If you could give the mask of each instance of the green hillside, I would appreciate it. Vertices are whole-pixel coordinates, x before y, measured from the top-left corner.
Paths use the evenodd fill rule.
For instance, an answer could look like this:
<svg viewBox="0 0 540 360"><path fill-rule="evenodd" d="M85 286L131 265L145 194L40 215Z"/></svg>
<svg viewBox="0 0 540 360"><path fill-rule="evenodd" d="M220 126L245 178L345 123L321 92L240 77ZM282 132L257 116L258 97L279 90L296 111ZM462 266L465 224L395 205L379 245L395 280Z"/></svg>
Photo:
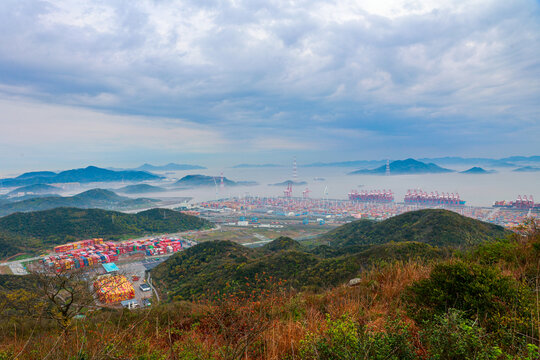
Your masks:
<svg viewBox="0 0 540 360"><path fill-rule="evenodd" d="M108 239L117 239L148 234L169 233L197 229L211 228L212 224L206 220L167 209L153 209L133 214L127 214L119 212L96 209L58 208L52 210L24 213L16 213L0 219L0 257L7 257L21 252L34 254L44 249L75 240L96 237L102 237Z"/></svg>
<svg viewBox="0 0 540 360"><path fill-rule="evenodd" d="M327 257L320 256L316 251L308 252L297 242L289 238L281 237L259 249L250 249L228 241L218 241L202 243L175 255L151 271L156 285L169 300L194 299L205 297L218 291L243 291L247 292L251 289L269 289L278 281L286 281L287 286L299 290L316 290L333 286L343 283L358 275L362 269L380 261L414 259L418 258L425 259L441 258L446 252L426 244L413 242L384 244L365 248L361 251L348 253Z"/></svg>
<svg viewBox="0 0 540 360"><path fill-rule="evenodd" d="M330 241L331 246L342 246L381 244L389 242L415 241L429 244L435 246L465 246L479 243L488 240L505 237L509 233L503 227L483 222L463 216L451 211L436 209L427 209L404 213L380 222L369 220L359 220L339 227L322 236L322 240Z"/></svg>

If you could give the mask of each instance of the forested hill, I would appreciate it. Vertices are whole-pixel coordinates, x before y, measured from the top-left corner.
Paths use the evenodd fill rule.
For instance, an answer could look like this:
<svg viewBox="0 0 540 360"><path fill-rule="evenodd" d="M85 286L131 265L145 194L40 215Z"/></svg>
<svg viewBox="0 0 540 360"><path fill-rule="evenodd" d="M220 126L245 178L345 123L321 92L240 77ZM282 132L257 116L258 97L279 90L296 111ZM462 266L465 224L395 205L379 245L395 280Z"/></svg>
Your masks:
<svg viewBox="0 0 540 360"><path fill-rule="evenodd" d="M254 289L260 290L269 289L279 283L298 290L317 290L341 284L358 275L362 269L380 261L405 260L414 258L431 259L444 257L445 251L426 244L414 242L392 243L356 249L349 248L339 253L326 253L319 248L314 251L308 251L293 239L281 237L261 248L252 249L227 241L215 241L202 243L175 255L152 270L152 277L164 297L169 300L176 300L204 298L218 292L237 291L248 292Z"/></svg>
<svg viewBox="0 0 540 360"><path fill-rule="evenodd" d="M72 241L95 237L101 237L107 239L117 239L148 234L170 233L190 230L210 228L214 225L207 220L168 209L153 209L133 214L95 209L58 208L50 210L24 213L16 213L0 219L0 259L21 252L34 254L42 249Z"/></svg>
<svg viewBox="0 0 540 360"><path fill-rule="evenodd" d="M490 239L503 238L511 233L500 226L480 221L463 216L451 211L438 209L427 209L409 212L379 222L370 220L359 220L339 227L323 235L322 239L328 241L331 246L346 246L368 244L380 244L389 242L416 241L438 246L464 246L476 244Z"/></svg>

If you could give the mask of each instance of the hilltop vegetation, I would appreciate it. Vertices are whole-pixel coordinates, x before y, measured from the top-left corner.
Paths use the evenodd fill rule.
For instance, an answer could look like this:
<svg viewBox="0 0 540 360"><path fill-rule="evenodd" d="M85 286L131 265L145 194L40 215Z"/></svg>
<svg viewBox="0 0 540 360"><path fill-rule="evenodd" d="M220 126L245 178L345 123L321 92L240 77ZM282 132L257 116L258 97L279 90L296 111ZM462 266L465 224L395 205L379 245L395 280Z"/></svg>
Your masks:
<svg viewBox="0 0 540 360"><path fill-rule="evenodd" d="M261 279L279 279L287 282L288 287L300 290L318 290L343 283L356 276L366 267L381 261L404 260L416 258L431 259L441 258L446 252L426 244L410 242L386 244L362 248L345 248L334 253L325 252L319 248L309 251L293 239L281 237L257 249L252 249L227 241L218 241L202 243L175 255L152 270L152 276L164 295L173 300L203 298L216 291L248 291L250 286L265 289L268 284ZM250 284L247 288L246 282Z"/></svg>
<svg viewBox="0 0 540 360"><path fill-rule="evenodd" d="M24 213L16 213L0 219L0 256L5 257L20 253L34 254L46 248L73 241L96 237L100 237L114 240L147 234L171 233L189 230L212 228L212 224L206 220L167 209L153 209L132 214L97 209L57 208L52 210Z"/></svg>
<svg viewBox="0 0 540 360"><path fill-rule="evenodd" d="M392 241L398 242L405 241L416 241L425 243L435 246L451 246L456 247L477 244L487 240L505 237L510 233L501 226L483 222L463 216L451 211L439 209L428 209L404 213L380 222L369 220L359 220L339 227L322 236L322 240L328 241L333 246L344 246L386 243Z"/></svg>
<svg viewBox="0 0 540 360"><path fill-rule="evenodd" d="M429 209L406 213L381 222L362 220L344 225L324 235L321 240L329 242L330 246L323 245L312 249L306 249L299 243L289 238L281 237L257 249L247 249L234 243L220 241L200 244L184 252L175 255L152 271L153 276L163 293L168 295L170 299L195 299L206 296L210 292L226 288L248 290L242 285L246 281L251 283L264 272L266 276L286 280L290 287L299 290L318 290L337 285L357 276L366 268L383 261L418 259L424 261L448 257L452 252L451 248L459 247L464 248L490 240L506 237L509 233L501 227L471 219L450 211Z"/></svg>

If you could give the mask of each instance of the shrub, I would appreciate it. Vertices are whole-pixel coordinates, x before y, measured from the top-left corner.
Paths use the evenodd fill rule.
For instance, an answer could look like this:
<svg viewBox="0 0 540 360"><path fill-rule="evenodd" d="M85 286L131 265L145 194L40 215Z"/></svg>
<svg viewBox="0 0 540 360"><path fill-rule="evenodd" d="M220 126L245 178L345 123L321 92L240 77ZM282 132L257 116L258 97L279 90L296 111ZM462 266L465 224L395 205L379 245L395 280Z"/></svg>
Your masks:
<svg viewBox="0 0 540 360"><path fill-rule="evenodd" d="M327 319L327 330L321 335L310 333L301 341L300 352L300 358L305 359L334 360L371 359L406 359L414 359L415 355L412 344L409 340L408 328L400 321L392 321L387 324L387 328L385 332L378 332L368 331L366 327L358 325L349 315L345 315L335 320Z"/></svg>
<svg viewBox="0 0 540 360"><path fill-rule="evenodd" d="M491 267L475 264L469 264L459 261L439 264L433 268L429 278L418 281L409 287L404 294L404 298L408 306L409 314L418 321L426 321L439 314L445 314L451 307L463 311L469 319L477 319L489 332L498 332L499 336L511 338L517 330L526 333L529 320L531 300L529 289L511 278L503 275L497 270Z"/></svg>
<svg viewBox="0 0 540 360"><path fill-rule="evenodd" d="M429 359L446 360L450 360L469 359L473 360L496 359L502 356L502 350L496 346L491 344L485 330L475 322L468 319L462 311L454 309L449 309L448 313L440 316L436 316L434 320L425 326L425 330L420 333L420 337L428 349Z"/></svg>

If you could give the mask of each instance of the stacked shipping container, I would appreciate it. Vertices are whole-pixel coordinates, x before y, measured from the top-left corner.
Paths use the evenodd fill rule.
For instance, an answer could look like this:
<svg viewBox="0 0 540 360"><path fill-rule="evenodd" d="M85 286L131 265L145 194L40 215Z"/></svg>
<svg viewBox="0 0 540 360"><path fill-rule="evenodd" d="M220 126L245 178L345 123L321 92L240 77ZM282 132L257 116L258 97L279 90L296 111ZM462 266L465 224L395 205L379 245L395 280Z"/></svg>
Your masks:
<svg viewBox="0 0 540 360"><path fill-rule="evenodd" d="M94 282L94 287L96 294L98 298L101 303L114 303L119 302L124 300L133 299L135 296L135 292L133 287L126 277L118 275L116 276L103 276Z"/></svg>
<svg viewBox="0 0 540 360"><path fill-rule="evenodd" d="M120 243L110 242L104 242L103 239L92 239L63 245L55 248L56 255L51 255L40 260L43 264L60 272L66 270L77 269L117 261L120 255L138 252L144 253L148 256L159 255L163 255L169 253L173 253L194 245L194 242L173 238L158 238L132 241L132 240ZM62 249L68 249L64 251L59 251ZM81 245L86 244L86 246Z"/></svg>

